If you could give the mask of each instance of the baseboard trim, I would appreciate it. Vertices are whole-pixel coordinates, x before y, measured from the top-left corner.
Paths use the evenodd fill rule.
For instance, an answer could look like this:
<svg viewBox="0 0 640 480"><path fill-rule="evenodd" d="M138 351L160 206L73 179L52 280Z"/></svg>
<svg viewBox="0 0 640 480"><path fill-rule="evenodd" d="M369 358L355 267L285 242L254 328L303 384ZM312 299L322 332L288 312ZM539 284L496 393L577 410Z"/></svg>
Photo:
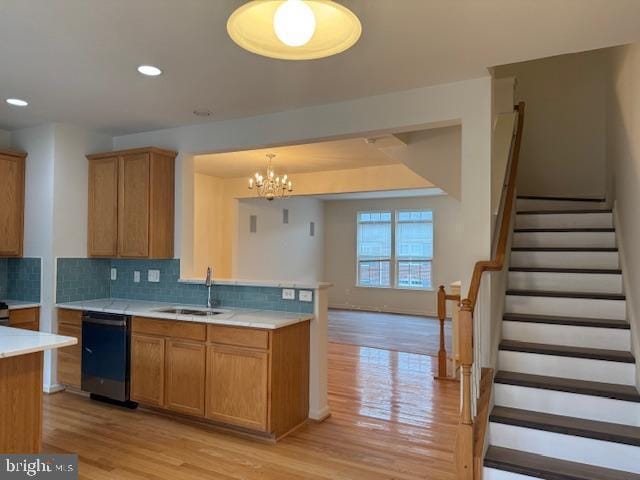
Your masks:
<svg viewBox="0 0 640 480"><path fill-rule="evenodd" d="M422 311L406 310L394 308L383 308L362 306L331 304L328 307L328 309L364 312L377 313L385 313L403 315L425 317L430 317L437 318L437 312L430 311L426 312ZM450 318L450 314L446 317Z"/></svg>
<svg viewBox="0 0 640 480"><path fill-rule="evenodd" d="M65 389L64 385L58 384L55 384L51 385L43 385L43 392L46 394L52 394L60 392L65 390Z"/></svg>

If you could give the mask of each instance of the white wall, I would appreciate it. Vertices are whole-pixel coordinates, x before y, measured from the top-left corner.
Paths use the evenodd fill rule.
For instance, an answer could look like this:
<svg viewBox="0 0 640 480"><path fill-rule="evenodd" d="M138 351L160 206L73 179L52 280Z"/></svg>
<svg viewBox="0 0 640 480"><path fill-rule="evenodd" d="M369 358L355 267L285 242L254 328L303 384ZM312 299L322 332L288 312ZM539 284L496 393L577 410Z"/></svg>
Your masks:
<svg viewBox="0 0 640 480"><path fill-rule="evenodd" d="M606 124L606 107L605 96L607 76L606 69L606 51L601 50L591 52L559 56L555 57L498 67L495 71L497 77L517 77L516 101L524 100L526 104L526 118L519 170L518 193L536 195L590 197L604 197L606 188L605 175L606 169L605 146Z"/></svg>
<svg viewBox="0 0 640 480"><path fill-rule="evenodd" d="M610 62L611 81L609 90L607 119L608 125L607 150L612 186L612 194L615 204L617 239L620 250L627 303L627 314L632 326L632 337L633 349L637 359L640 354L640 278L640 219L638 212L640 201L640 85L637 81L640 77L640 44L615 48L611 53ZM637 383L640 387L640 372L637 376Z"/></svg>
<svg viewBox="0 0 640 480"><path fill-rule="evenodd" d="M5 149L10 147L10 132L4 130L0 130L0 149Z"/></svg>
<svg viewBox="0 0 640 480"><path fill-rule="evenodd" d="M57 332L54 310L56 282L55 259L59 256L86 256L87 226L87 203L88 187L86 154L112 148L111 137L84 130L76 127L58 124L49 124L41 126L18 130L11 133L11 147L28 153L26 168L24 255L28 257L42 257L41 298L41 331ZM56 355L45 351L44 388L50 388L56 384Z"/></svg>
<svg viewBox="0 0 640 480"><path fill-rule="evenodd" d="M262 198L238 200L237 245L233 252L235 257L233 277L240 279L296 281L310 283L323 281L324 253L324 218L322 201L312 198L297 197L284 200L276 200L269 202ZM250 215L257 215L257 233L250 233ZM288 209L289 223L283 224L283 209ZM314 222L315 228L314 236L310 236L310 222Z"/></svg>
<svg viewBox="0 0 640 480"><path fill-rule="evenodd" d="M351 200L325 201L325 233L324 237L325 265L324 280L335 284L329 291L329 306L336 308L346 308L423 315L437 315L437 287L444 284L449 290L449 284L461 278L461 267L460 250L462 243L461 205L459 201L449 196L391 199ZM432 267L433 291L419 291L363 287L356 287L357 256L356 251L357 231L356 218L357 212L377 209L432 209L434 217L434 257Z"/></svg>

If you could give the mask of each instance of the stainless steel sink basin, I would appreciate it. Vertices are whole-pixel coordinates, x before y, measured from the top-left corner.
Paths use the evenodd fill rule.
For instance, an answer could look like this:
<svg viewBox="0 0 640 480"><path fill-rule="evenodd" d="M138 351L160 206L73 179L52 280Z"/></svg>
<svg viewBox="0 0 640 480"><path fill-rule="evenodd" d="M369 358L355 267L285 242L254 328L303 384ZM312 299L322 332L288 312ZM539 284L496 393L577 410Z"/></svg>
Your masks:
<svg viewBox="0 0 640 480"><path fill-rule="evenodd" d="M212 316L217 315L223 313L222 311L208 310L182 309L184 308L168 308L164 309L159 309L155 311L162 313L167 313L181 315L208 316Z"/></svg>

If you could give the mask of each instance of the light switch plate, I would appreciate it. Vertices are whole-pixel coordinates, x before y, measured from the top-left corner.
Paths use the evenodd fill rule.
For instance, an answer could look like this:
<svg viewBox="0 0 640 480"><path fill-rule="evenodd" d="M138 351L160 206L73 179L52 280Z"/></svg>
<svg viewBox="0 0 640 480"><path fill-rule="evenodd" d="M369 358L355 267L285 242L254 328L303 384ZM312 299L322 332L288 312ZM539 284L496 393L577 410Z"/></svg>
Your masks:
<svg viewBox="0 0 640 480"><path fill-rule="evenodd" d="M160 270L148 270L148 282L157 283L160 281Z"/></svg>
<svg viewBox="0 0 640 480"><path fill-rule="evenodd" d="M117 269L115 268L111 268L110 273L110 279L113 281L117 280Z"/></svg>
<svg viewBox="0 0 640 480"><path fill-rule="evenodd" d="M139 283L140 281L140 272L138 271L134 271L133 278L134 283Z"/></svg>
<svg viewBox="0 0 640 480"><path fill-rule="evenodd" d="M300 290L299 293L299 300L305 302L312 302L313 300L313 292L310 290Z"/></svg>
<svg viewBox="0 0 640 480"><path fill-rule="evenodd" d="M283 289L282 292L282 298L288 300L294 300L295 298L295 290L293 289Z"/></svg>

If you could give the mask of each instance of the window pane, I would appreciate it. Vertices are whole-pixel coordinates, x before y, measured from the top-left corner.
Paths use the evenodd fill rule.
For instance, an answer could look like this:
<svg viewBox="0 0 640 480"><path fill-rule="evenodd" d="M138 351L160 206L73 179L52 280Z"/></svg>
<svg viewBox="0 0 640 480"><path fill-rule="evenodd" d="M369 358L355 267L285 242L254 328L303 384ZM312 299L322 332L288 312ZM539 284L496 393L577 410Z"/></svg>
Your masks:
<svg viewBox="0 0 640 480"><path fill-rule="evenodd" d="M405 288L431 288L431 261L398 261L398 286Z"/></svg>
<svg viewBox="0 0 640 480"><path fill-rule="evenodd" d="M396 241L397 245L396 250L398 257L414 258L419 259L429 259L433 257L433 225L429 222L408 222L397 224L396 233Z"/></svg>
<svg viewBox="0 0 640 480"><path fill-rule="evenodd" d="M386 287L390 286L390 261L364 261L359 263L359 271L358 273L359 285L366 286L375 286Z"/></svg>
<svg viewBox="0 0 640 480"><path fill-rule="evenodd" d="M361 259L387 259L391 257L391 223L362 223L358 225L358 257Z"/></svg>

